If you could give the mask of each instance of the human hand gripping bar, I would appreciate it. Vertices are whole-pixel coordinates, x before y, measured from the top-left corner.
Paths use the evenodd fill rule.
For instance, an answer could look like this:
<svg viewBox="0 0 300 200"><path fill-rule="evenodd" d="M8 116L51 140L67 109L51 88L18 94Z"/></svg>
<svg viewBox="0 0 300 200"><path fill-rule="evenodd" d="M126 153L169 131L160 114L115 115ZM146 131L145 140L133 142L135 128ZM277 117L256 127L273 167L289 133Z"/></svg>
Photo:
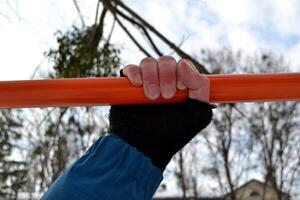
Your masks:
<svg viewBox="0 0 300 200"><path fill-rule="evenodd" d="M184 102L187 98L187 91L178 91L173 99L166 99L160 98L156 100L150 100L144 96L143 88L134 86L129 82L127 78L70 78L68 79L36 80L8 81L0 81L0 108L22 108L45 107L59 107L82 106L116 105L139 104L151 104ZM210 103L227 103L250 102L288 101L300 101L300 73L279 73L277 74L233 74L211 75L206 75L210 80Z"/></svg>

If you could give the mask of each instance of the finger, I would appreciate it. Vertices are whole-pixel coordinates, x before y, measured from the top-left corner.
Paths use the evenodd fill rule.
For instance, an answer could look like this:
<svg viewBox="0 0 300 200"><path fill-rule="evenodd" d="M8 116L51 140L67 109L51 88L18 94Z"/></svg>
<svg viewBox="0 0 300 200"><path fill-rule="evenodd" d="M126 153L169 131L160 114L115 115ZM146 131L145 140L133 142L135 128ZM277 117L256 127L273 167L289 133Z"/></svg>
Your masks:
<svg viewBox="0 0 300 200"><path fill-rule="evenodd" d="M173 57L169 56L163 56L159 58L158 62L159 80L161 96L166 99L169 99L175 96L176 92L176 73L177 63L175 59Z"/></svg>
<svg viewBox="0 0 300 200"><path fill-rule="evenodd" d="M189 90L189 97L200 101L208 102L209 100L210 81L207 77L199 73L195 66L190 62L190 61L182 59L178 64L178 71L180 75L181 79L183 83Z"/></svg>
<svg viewBox="0 0 300 200"><path fill-rule="evenodd" d="M205 76L200 74L196 68L192 63L188 61L183 59L184 60L180 60L178 64L178 72L183 83L188 89L198 89L204 85L208 84L209 79Z"/></svg>
<svg viewBox="0 0 300 200"><path fill-rule="evenodd" d="M135 65L134 65L130 64L132 65L127 65L123 70L123 74L128 77L129 80L133 85L138 86L142 86L143 82L142 79L142 75L141 68L139 66Z"/></svg>
<svg viewBox="0 0 300 200"><path fill-rule="evenodd" d="M142 59L141 64L140 62L141 72L142 70L143 85L145 96L152 100L157 99L160 95L159 81L158 72L157 60L153 58L149 57Z"/></svg>
<svg viewBox="0 0 300 200"><path fill-rule="evenodd" d="M182 90L183 90L187 89L182 80L180 74L178 70L178 67L177 69L177 74L176 72L177 76L177 89Z"/></svg>
<svg viewBox="0 0 300 200"><path fill-rule="evenodd" d="M189 90L188 93L189 98L197 100L204 102L209 103L209 89L205 88L200 88L202 89L193 90Z"/></svg>

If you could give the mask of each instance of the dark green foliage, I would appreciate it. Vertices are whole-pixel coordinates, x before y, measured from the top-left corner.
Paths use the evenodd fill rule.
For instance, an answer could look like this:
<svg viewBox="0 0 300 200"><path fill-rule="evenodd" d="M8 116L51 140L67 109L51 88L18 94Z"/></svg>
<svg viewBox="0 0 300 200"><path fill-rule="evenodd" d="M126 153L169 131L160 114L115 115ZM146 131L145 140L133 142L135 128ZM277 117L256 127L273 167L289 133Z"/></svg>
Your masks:
<svg viewBox="0 0 300 200"><path fill-rule="evenodd" d="M63 78L80 77L93 77L112 76L116 76L116 70L118 69L120 62L119 53L120 55L120 50L113 45L108 42L110 41L104 41L99 44L95 38L94 32L97 26L92 26L82 30L74 26L73 26L72 30L65 32L67 33L58 32L57 35L58 48L49 50L46 55L54 64L55 73L54 77L58 78L65 77Z"/></svg>

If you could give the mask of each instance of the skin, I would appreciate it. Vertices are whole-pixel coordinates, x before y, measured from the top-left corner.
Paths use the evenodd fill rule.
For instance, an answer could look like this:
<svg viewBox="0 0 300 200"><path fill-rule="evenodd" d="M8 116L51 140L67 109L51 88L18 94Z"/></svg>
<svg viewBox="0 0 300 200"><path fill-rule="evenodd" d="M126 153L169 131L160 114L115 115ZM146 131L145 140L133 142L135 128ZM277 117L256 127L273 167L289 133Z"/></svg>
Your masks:
<svg viewBox="0 0 300 200"><path fill-rule="evenodd" d="M130 64L126 66L123 70L124 75L128 78L131 83L136 86L143 87L145 96L150 99L154 100L160 97L167 99L169 99L175 96L177 90L188 90L188 94L189 98L197 100L204 102L209 102L209 96L210 82L208 78L204 75L200 74L192 62L186 59L182 59L177 62L173 57L169 56L162 56L157 60L153 58L149 57L142 59L139 65Z"/></svg>

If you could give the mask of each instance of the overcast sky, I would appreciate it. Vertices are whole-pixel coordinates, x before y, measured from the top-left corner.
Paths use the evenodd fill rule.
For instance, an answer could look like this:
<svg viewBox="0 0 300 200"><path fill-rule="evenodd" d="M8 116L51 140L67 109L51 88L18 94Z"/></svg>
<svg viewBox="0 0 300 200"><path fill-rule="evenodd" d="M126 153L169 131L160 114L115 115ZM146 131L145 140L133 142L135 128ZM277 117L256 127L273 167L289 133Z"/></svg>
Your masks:
<svg viewBox="0 0 300 200"><path fill-rule="evenodd" d="M203 48L221 48L225 46L229 46L236 50L242 50L250 54L258 51L267 50L283 55L289 60L294 71L300 71L300 0L209 0L204 1L190 0L125 0L126 3L175 43L178 44L185 38L183 49L194 56ZM44 58L43 53L51 48L56 46L54 33L59 30L66 31L74 24L81 25L72 0L44 0L40 1L34 0L0 0L0 80L14 80L29 79L38 65L42 63L40 69L46 71L51 69L49 64ZM113 41L123 47L122 56L123 63L138 63L143 56L121 32L116 31L113 36ZM96 0L78 0L87 24L92 23L94 19ZM164 180L171 183L170 187L175 187L175 182L167 179ZM170 53L169 49L164 49L166 53Z"/></svg>
<svg viewBox="0 0 300 200"><path fill-rule="evenodd" d="M300 69L300 20L300 0L212 0L208 1L176 0L175 4L173 0L153 0L149 1L139 0L125 0L127 4L147 19L164 34L178 44L186 37L183 47L188 53L197 54L201 48L220 48L225 45L251 53L260 50L270 50L276 53L284 54L296 71ZM76 10L71 0L46 0L42 1L30 0L0 0L0 80L29 79L36 67L44 60L43 52L56 45L53 34L58 30L67 30L74 24L80 24ZM142 57L129 41L116 32L113 39L123 47L123 63L138 62ZM87 24L93 22L96 0L78 1L83 11ZM45 70L50 69L49 64L44 61L41 68Z"/></svg>

